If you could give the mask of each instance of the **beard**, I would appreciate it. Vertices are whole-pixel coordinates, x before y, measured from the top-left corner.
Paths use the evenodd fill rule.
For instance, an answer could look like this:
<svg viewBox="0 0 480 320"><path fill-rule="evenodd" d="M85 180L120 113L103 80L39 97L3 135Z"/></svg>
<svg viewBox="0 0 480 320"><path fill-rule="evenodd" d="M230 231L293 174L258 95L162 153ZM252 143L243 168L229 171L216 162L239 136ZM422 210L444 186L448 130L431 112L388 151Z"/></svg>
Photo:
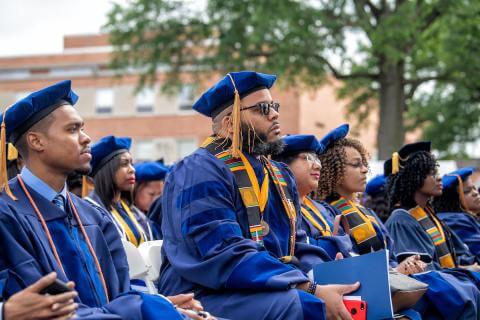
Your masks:
<svg viewBox="0 0 480 320"><path fill-rule="evenodd" d="M252 129L246 124L241 124L242 140L242 150L254 156L261 156L276 155L280 154L283 150L285 145L282 139L278 139L274 141L268 142L267 134L257 132Z"/></svg>

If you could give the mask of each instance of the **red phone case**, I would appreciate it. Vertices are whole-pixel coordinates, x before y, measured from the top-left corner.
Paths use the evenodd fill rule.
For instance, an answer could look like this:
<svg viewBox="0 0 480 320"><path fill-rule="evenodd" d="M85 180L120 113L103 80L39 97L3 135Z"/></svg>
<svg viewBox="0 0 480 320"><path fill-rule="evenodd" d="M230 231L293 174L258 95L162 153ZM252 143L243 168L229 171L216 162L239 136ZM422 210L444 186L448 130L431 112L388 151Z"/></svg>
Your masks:
<svg viewBox="0 0 480 320"><path fill-rule="evenodd" d="M354 320L366 320L367 318L367 304L365 301L359 300L344 300L344 304Z"/></svg>

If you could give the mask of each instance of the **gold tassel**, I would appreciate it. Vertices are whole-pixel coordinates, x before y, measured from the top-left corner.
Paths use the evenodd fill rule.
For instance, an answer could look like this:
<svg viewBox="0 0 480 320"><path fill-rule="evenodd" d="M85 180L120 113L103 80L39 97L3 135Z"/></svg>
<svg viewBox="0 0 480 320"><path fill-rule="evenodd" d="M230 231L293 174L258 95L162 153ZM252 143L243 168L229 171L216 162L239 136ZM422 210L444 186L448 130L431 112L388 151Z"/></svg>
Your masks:
<svg viewBox="0 0 480 320"><path fill-rule="evenodd" d="M6 132L5 115L7 111L6 109L3 114L2 122L0 132L0 192L3 192L5 190L6 193L11 199L16 201L17 199L13 194L10 188L8 183L7 164L7 151Z"/></svg>
<svg viewBox="0 0 480 320"><path fill-rule="evenodd" d="M88 195L94 188L93 184L90 181L86 175L83 175L82 178L82 187L81 194L82 198L84 198L88 196Z"/></svg>
<svg viewBox="0 0 480 320"><path fill-rule="evenodd" d="M7 160L10 161L17 160L18 158L18 151L14 146L12 143L8 143Z"/></svg>
<svg viewBox="0 0 480 320"><path fill-rule="evenodd" d="M400 166L400 162L399 164L400 158L399 154L400 153L396 152L392 154L392 174L395 174L399 172Z"/></svg>
<svg viewBox="0 0 480 320"><path fill-rule="evenodd" d="M232 127L233 133L231 150L232 154L232 157L236 158L240 158L241 150L242 152L241 120L240 97L234 81L232 75L228 74L234 88L234 99L232 115Z"/></svg>

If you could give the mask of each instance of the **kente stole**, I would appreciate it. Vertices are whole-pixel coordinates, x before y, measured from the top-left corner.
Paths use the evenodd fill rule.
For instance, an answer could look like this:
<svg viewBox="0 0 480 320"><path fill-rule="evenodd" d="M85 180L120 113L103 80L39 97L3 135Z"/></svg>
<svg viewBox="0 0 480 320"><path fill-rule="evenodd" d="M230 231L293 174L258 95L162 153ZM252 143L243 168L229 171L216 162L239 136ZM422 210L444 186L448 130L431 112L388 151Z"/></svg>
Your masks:
<svg viewBox="0 0 480 320"><path fill-rule="evenodd" d="M375 229L373 223L378 224L375 218L367 213L367 210L363 207L341 197L341 198L331 203L331 205L338 209L347 222L352 236L354 239L360 254L371 253L369 252L380 250L385 248L386 244L380 240Z"/></svg>
<svg viewBox="0 0 480 320"><path fill-rule="evenodd" d="M269 226L263 219L263 212L268 201L269 185L269 179L273 180L276 190L282 199L282 203L289 219L290 228L289 249L289 255L279 259L287 264L293 259L296 239L296 212L293 204L292 197L287 187L287 184L279 168L273 163L264 157L261 158L264 169L264 179L260 188L255 172L250 163L242 152L240 158L236 158L232 157L231 152L223 139L216 139L209 137L201 146L207 150L228 167L234 176L244 205L246 209L249 227L249 232L252 239L259 244L263 246L263 238L269 233Z"/></svg>
<svg viewBox="0 0 480 320"><path fill-rule="evenodd" d="M425 211L421 206L417 206L409 210L409 214L414 218L415 218L431 239L434 245L436 254L439 258L439 262L442 268L452 268L456 267L455 260L446 238L444 230L440 221L435 216L431 211L431 209L427 207Z"/></svg>
<svg viewBox="0 0 480 320"><path fill-rule="evenodd" d="M328 223L321 213L309 197L305 197L301 209L302 215L324 236L331 236L333 235L330 227Z"/></svg>

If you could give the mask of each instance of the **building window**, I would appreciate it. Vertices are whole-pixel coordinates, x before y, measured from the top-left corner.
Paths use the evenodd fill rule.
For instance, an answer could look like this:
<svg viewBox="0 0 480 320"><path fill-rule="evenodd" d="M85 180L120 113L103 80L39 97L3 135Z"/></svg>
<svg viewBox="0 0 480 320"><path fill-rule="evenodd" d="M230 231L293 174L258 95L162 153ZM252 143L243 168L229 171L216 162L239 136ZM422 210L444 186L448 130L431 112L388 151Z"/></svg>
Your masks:
<svg viewBox="0 0 480 320"><path fill-rule="evenodd" d="M194 84L184 84L181 88L178 98L179 104L178 106L180 111L191 111L194 102L195 86Z"/></svg>
<svg viewBox="0 0 480 320"><path fill-rule="evenodd" d="M155 142L154 140L137 140L139 141L135 141L135 162L147 161L152 160L155 158L156 149Z"/></svg>
<svg viewBox="0 0 480 320"><path fill-rule="evenodd" d="M154 109L155 97L155 92L153 88L143 88L136 96L136 111L139 113L153 113Z"/></svg>
<svg viewBox="0 0 480 320"><path fill-rule="evenodd" d="M196 139L178 139L177 142L177 159L180 159L189 155L198 148L197 144Z"/></svg>
<svg viewBox="0 0 480 320"><path fill-rule="evenodd" d="M96 93L96 111L94 111L98 114L111 114L113 110L114 96L113 90L109 88L105 88L103 89L98 89Z"/></svg>

